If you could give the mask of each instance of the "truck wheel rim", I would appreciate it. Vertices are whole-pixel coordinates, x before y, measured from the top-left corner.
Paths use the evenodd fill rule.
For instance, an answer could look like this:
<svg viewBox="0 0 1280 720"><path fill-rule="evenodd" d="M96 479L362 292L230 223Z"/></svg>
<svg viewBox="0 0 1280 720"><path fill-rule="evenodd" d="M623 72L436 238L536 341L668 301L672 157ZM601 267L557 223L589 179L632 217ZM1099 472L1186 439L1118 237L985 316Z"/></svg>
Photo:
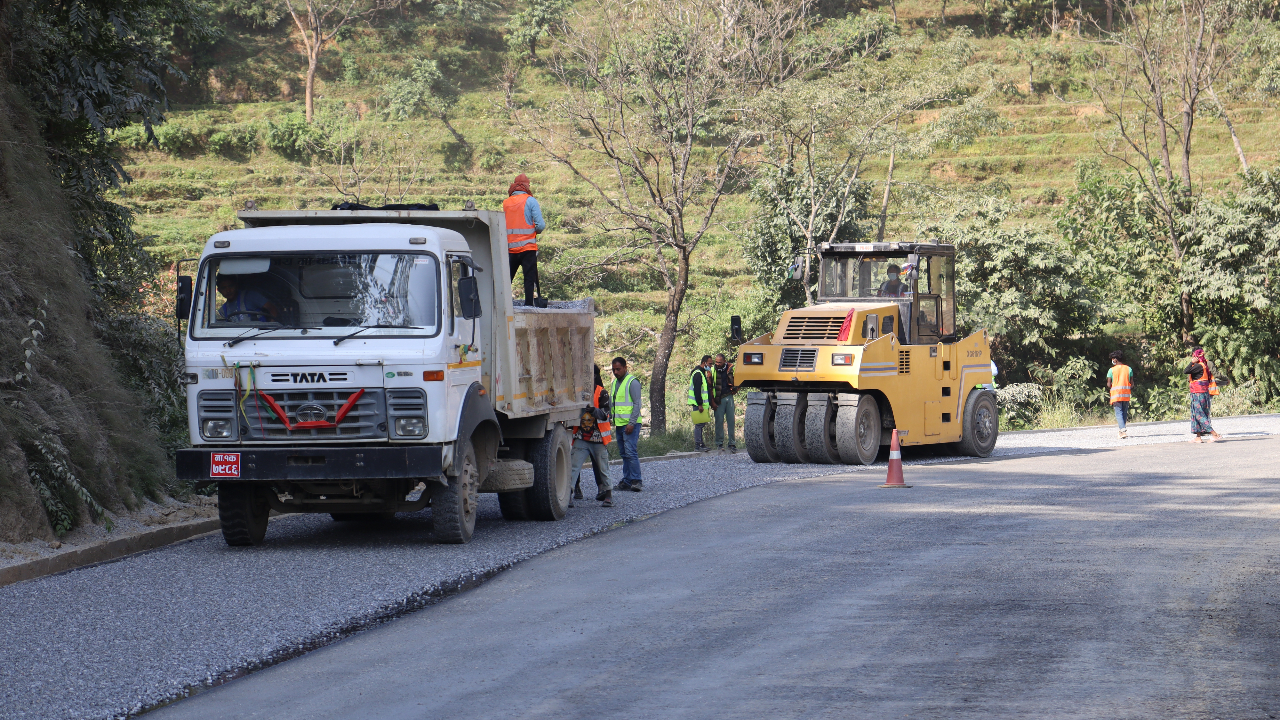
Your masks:
<svg viewBox="0 0 1280 720"><path fill-rule="evenodd" d="M992 437L992 429L991 414L989 408L984 404L976 411L975 424L975 431L979 442L984 444Z"/></svg>

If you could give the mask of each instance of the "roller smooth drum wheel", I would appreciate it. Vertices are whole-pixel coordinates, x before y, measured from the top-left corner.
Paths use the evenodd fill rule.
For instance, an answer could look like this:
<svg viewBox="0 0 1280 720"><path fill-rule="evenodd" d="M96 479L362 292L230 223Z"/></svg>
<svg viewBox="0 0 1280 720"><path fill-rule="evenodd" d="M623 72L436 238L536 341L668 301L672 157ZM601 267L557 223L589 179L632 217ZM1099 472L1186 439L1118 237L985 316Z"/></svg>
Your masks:
<svg viewBox="0 0 1280 720"><path fill-rule="evenodd" d="M823 395L817 395L816 398L811 396L805 416L805 446L811 462L825 464L838 464L842 462L838 452L836 429L837 405L833 400Z"/></svg>
<svg viewBox="0 0 1280 720"><path fill-rule="evenodd" d="M988 457L994 450L998 437L999 430L998 409L994 393L987 390L975 390L971 391L966 401L963 419L962 438L958 445L960 453L975 457Z"/></svg>
<svg viewBox="0 0 1280 720"><path fill-rule="evenodd" d="M807 408L807 393L794 393L795 398L794 404L779 402L775 415L775 433L779 454L783 462L794 464L811 462L805 443L805 416Z"/></svg>
<svg viewBox="0 0 1280 720"><path fill-rule="evenodd" d="M771 463L780 462L781 458L778 452L775 435L775 417L776 405L773 398L762 393L764 397L759 399L749 396L744 429L746 445L749 457L756 463Z"/></svg>
<svg viewBox="0 0 1280 720"><path fill-rule="evenodd" d="M869 465L874 463L880 448L882 431L880 413L875 398L867 394L861 394L856 405L842 405L837 415L836 426L837 445L840 457L843 463Z"/></svg>

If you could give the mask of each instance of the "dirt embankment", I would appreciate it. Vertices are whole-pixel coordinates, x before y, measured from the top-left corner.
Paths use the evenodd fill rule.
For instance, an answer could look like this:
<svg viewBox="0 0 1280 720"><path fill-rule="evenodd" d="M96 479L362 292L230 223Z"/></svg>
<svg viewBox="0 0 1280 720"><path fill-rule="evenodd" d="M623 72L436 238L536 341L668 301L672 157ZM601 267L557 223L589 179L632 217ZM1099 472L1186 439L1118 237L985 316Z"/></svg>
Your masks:
<svg viewBox="0 0 1280 720"><path fill-rule="evenodd" d="M90 317L91 293L75 251L77 232L70 208L49 168L47 153L22 97L12 86L0 80L0 541L18 543L34 539L55 540L55 528L92 521L91 501L117 513L137 507L142 497L162 495L170 473L168 458L139 410L141 400L122 386L109 353L95 333Z"/></svg>

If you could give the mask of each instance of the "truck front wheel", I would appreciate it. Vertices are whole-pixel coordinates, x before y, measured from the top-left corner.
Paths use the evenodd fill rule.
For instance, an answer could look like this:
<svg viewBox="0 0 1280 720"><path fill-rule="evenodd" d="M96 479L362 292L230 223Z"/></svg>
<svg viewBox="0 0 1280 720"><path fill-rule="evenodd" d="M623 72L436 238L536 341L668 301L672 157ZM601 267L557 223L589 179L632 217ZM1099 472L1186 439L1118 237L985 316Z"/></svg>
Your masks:
<svg viewBox="0 0 1280 720"><path fill-rule="evenodd" d="M994 393L987 390L972 390L967 398L963 417L962 438L958 445L962 454L977 457L988 457L994 449L998 436L998 411Z"/></svg>
<svg viewBox="0 0 1280 720"><path fill-rule="evenodd" d="M267 489L252 483L240 482L220 482L218 486L218 506L221 529L225 542L231 546L248 546L261 544L265 538L270 510Z"/></svg>
<svg viewBox="0 0 1280 720"><path fill-rule="evenodd" d="M533 445L529 461L534 467L534 485L526 490L526 507L530 518L536 520L553 521L562 519L566 514L572 486L569 476L572 449L570 433L562 423L556 423L552 430Z"/></svg>
<svg viewBox="0 0 1280 720"><path fill-rule="evenodd" d="M842 405L837 415L837 445L841 460L847 464L855 464L870 465L874 463L880 449L881 435L881 420L878 406L874 397L868 394L859 394L856 405Z"/></svg>
<svg viewBox="0 0 1280 720"><path fill-rule="evenodd" d="M433 533L437 543L460 544L469 542L474 531L478 501L479 474L475 451L470 440L458 442L458 456L454 459L456 476L446 476L448 485L432 482L431 506L432 510Z"/></svg>

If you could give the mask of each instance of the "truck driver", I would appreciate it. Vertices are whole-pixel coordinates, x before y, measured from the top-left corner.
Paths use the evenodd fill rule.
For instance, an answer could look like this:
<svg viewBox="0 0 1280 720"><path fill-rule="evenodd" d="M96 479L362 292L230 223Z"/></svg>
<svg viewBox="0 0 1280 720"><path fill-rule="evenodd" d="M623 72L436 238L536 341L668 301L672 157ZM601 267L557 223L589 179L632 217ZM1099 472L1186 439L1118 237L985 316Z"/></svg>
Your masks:
<svg viewBox="0 0 1280 720"><path fill-rule="evenodd" d="M883 297L901 297L907 295L909 291L907 284L902 282L899 278L902 269L896 264L891 263L886 267L887 279L881 285L878 292L878 296Z"/></svg>
<svg viewBox="0 0 1280 720"><path fill-rule="evenodd" d="M220 320L229 322L246 323L275 321L279 316L279 310L267 297L257 290L242 287L242 279L237 275L219 274L216 279L216 289L226 300L217 313Z"/></svg>

